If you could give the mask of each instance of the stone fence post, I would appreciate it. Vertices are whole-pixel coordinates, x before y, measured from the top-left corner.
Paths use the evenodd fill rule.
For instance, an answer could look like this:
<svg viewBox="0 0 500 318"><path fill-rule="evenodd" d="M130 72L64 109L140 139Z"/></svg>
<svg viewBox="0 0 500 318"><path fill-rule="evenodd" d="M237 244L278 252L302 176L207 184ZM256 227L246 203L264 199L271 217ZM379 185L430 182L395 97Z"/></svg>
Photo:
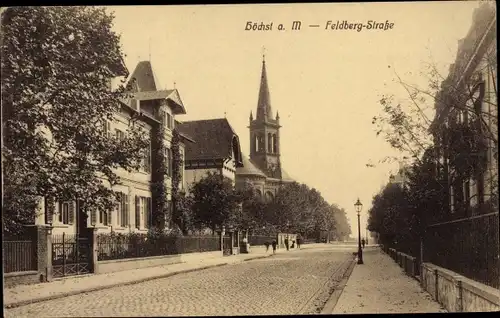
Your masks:
<svg viewBox="0 0 500 318"><path fill-rule="evenodd" d="M99 271L98 264L98 252L99 254L98 245L98 241L97 234L98 236L97 228L92 228L90 234L90 238L91 258L91 272L95 273L96 275Z"/></svg>
<svg viewBox="0 0 500 318"><path fill-rule="evenodd" d="M39 278L41 282L47 282L51 281L53 277L52 272L52 226L43 225L39 225L35 227L36 232L37 252L37 269Z"/></svg>

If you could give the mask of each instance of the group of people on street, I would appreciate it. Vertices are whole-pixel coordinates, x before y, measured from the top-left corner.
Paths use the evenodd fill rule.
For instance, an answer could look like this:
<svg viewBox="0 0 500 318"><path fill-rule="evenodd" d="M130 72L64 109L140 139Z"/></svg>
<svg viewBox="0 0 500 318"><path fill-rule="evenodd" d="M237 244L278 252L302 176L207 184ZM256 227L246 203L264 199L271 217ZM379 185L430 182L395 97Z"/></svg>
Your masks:
<svg viewBox="0 0 500 318"><path fill-rule="evenodd" d="M290 247L288 238L285 238L284 241L285 246L288 252L290 248L295 248L295 244L297 244L297 248L300 248L301 240L301 239L299 236L296 241L292 239L292 243L291 247ZM270 243L266 241L264 244L266 248L266 252L268 251L270 246L272 246L273 254L276 254L277 244L276 240L274 240Z"/></svg>

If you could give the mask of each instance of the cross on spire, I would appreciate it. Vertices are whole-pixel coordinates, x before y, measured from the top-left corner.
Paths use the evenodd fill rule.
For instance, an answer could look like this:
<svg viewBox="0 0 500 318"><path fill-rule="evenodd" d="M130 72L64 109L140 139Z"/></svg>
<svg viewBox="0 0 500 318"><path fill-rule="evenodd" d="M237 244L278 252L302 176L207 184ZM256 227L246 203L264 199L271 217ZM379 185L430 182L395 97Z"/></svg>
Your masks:
<svg viewBox="0 0 500 318"><path fill-rule="evenodd" d="M263 46L262 49L263 62L265 62L265 46Z"/></svg>

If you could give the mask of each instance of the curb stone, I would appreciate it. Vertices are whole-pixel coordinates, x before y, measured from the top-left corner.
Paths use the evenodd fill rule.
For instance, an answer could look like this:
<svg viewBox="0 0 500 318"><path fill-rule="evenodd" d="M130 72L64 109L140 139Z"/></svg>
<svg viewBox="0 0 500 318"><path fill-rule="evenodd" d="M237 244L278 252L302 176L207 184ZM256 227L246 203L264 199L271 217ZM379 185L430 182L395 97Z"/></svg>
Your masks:
<svg viewBox="0 0 500 318"><path fill-rule="evenodd" d="M342 263L338 269L334 271L324 284L322 288L318 289L306 304L305 303L298 314L310 314L310 312L306 312L307 306L311 303L316 303L320 297L324 294L323 288L328 286L327 293L327 298L326 302L323 302L322 308L320 312L321 313L323 309L330 300L331 296L330 292L331 288L329 286L333 277L338 273L341 273L341 280L343 280L350 268L353 264L353 260L347 260Z"/></svg>
<svg viewBox="0 0 500 318"><path fill-rule="evenodd" d="M186 273L224 266L230 263L220 263L222 264L209 265L197 268L178 271L160 275L151 277L144 278L137 280L122 282L79 290L67 292L33 299L19 301L8 304L4 304L4 309L9 309L23 306L35 303L47 301L91 292L118 287L130 285L173 276Z"/></svg>
<svg viewBox="0 0 500 318"><path fill-rule="evenodd" d="M245 262L254 260L267 258L273 255L271 254L269 255L265 255L252 258L250 258L242 260L242 262Z"/></svg>
<svg viewBox="0 0 500 318"><path fill-rule="evenodd" d="M335 308L340 297L343 292L347 282L349 279L355 267L357 261L357 257L354 257L344 273L342 278L335 288L319 314L331 314Z"/></svg>

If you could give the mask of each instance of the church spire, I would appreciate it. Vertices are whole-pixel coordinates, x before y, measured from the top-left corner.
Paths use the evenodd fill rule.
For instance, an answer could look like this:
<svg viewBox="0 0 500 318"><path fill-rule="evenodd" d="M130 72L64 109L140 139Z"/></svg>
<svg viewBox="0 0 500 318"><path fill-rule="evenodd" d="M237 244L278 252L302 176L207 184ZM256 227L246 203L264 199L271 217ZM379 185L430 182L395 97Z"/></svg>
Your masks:
<svg viewBox="0 0 500 318"><path fill-rule="evenodd" d="M259 93L256 120L265 120L272 119L272 113L270 100L270 96L267 78L266 66L265 61L265 56L263 56L262 66L261 79Z"/></svg>

